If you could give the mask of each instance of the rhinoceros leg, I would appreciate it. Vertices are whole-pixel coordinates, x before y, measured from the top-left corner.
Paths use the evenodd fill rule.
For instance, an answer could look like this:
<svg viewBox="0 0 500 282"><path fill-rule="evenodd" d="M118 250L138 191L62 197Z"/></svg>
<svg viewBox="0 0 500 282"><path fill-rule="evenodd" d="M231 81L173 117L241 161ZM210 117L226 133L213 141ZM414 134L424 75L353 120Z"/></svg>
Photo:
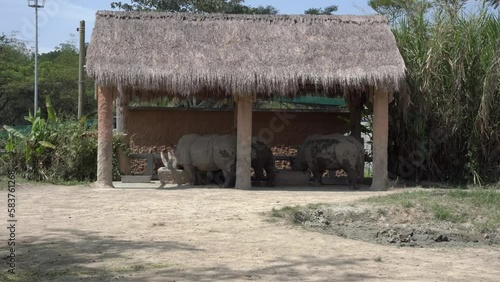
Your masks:
<svg viewBox="0 0 500 282"><path fill-rule="evenodd" d="M314 180L312 184L314 186L322 186L321 173L319 171L316 171L312 172Z"/></svg>
<svg viewBox="0 0 500 282"><path fill-rule="evenodd" d="M274 164L273 162L272 166L270 165L267 167L265 169L268 179L268 181L266 185L268 187L274 187L275 185L275 178L276 176Z"/></svg>
<svg viewBox="0 0 500 282"><path fill-rule="evenodd" d="M320 186L322 185L322 181L321 180L323 171L320 168L318 163L314 161L309 164L309 167L313 175L314 181L312 185L315 186Z"/></svg>
<svg viewBox="0 0 500 282"><path fill-rule="evenodd" d="M198 183L198 179L197 181L198 176L196 171L197 171L195 167L191 165L184 165L184 169L187 173L190 179L190 185L197 185Z"/></svg>
<svg viewBox="0 0 500 282"><path fill-rule="evenodd" d="M264 178L264 168L260 166L256 166L255 168L254 166L255 178L255 182L256 186L260 186L260 185Z"/></svg>
<svg viewBox="0 0 500 282"><path fill-rule="evenodd" d="M358 174L355 168L350 164L346 161L344 161L343 167L346 171L349 179L351 188L356 190L359 189L358 182Z"/></svg>
<svg viewBox="0 0 500 282"><path fill-rule="evenodd" d="M232 188L235 186L236 178L236 177L233 172L225 170L223 170L224 180L223 188Z"/></svg>
<svg viewBox="0 0 500 282"><path fill-rule="evenodd" d="M208 177L208 173L203 171L201 171L197 169L195 169L196 175L196 182L195 180L196 185L207 185L209 182Z"/></svg>

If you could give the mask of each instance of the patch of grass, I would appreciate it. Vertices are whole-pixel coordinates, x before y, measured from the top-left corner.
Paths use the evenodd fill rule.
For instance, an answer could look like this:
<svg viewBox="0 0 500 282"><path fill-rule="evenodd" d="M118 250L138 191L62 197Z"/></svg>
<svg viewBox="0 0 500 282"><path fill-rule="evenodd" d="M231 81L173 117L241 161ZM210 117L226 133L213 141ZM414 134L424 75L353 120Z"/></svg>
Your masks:
<svg viewBox="0 0 500 282"><path fill-rule="evenodd" d="M477 206L500 206L500 191L490 190L453 190L448 193L448 197L466 201L472 205Z"/></svg>
<svg viewBox="0 0 500 282"><path fill-rule="evenodd" d="M0 274L0 281L8 282L27 281L31 281L29 280L28 279L28 275L27 277L26 273L20 273L18 272L14 274L9 273L6 271L1 271Z"/></svg>
<svg viewBox="0 0 500 282"><path fill-rule="evenodd" d="M92 181L83 181L73 180L67 181L69 180L65 180L55 179L57 180L52 180L48 182L57 185L71 186L88 185L94 182Z"/></svg>
<svg viewBox="0 0 500 282"><path fill-rule="evenodd" d="M392 216L399 216L393 213L403 210L412 210L407 213L410 221L415 223L420 222L432 223L434 221L444 223L448 222L453 224L458 228L471 229L471 231L481 233L488 233L497 232L500 228L500 190L471 189L467 190L461 189L441 189L437 190L429 189L424 190L408 191L370 198L346 205L348 206L357 207L368 204L373 207L375 213L386 218L390 221ZM273 209L271 213L271 218L283 218L293 223L300 224L313 219L312 215L314 210L321 208L329 208L328 204L310 204L306 206L288 206L278 209ZM359 220L359 215L352 211L352 214L345 214L352 220ZM392 209L395 207L399 207L399 209ZM363 214L362 217L367 216Z"/></svg>
<svg viewBox="0 0 500 282"><path fill-rule="evenodd" d="M457 189L433 190L407 191L384 196L373 197L362 201L383 207L400 206L407 209L412 208L417 208L422 211L424 216L427 216L433 220L444 221L454 223L469 223L481 232L493 232L500 227L500 191L491 189L479 189Z"/></svg>
<svg viewBox="0 0 500 282"><path fill-rule="evenodd" d="M385 215L386 217L388 213L386 209L381 208L377 208L376 211L377 214L385 217Z"/></svg>
<svg viewBox="0 0 500 282"><path fill-rule="evenodd" d="M305 221L306 216L304 211L309 209L309 208L296 205L297 206L286 206L279 209L273 208L271 212L271 216L274 217L286 219L296 224L299 224Z"/></svg>
<svg viewBox="0 0 500 282"><path fill-rule="evenodd" d="M329 204L323 203L314 203L306 205L306 208L311 209L318 209L326 206Z"/></svg>
<svg viewBox="0 0 500 282"><path fill-rule="evenodd" d="M71 281L84 280L87 278L98 278L99 281L110 280L111 277L126 273L132 273L158 269L179 267L178 265L167 263L149 263L145 264L130 265L113 268L102 268L98 269L79 267L63 268L46 270L48 269L28 268L20 270L15 274L11 274L5 271L0 272L0 281L10 282L41 281L51 281L55 280L60 281ZM58 280L62 278L65 280Z"/></svg>
<svg viewBox="0 0 500 282"><path fill-rule="evenodd" d="M370 203L386 205L404 205L401 203L413 203L416 201L420 202L428 200L432 197L431 196L428 191L414 191L410 192L405 190L404 192L381 196L372 197L363 201Z"/></svg>
<svg viewBox="0 0 500 282"><path fill-rule="evenodd" d="M177 265L166 263L150 263L146 264L128 265L112 269L111 272L116 273L125 273L138 272L157 269L170 268L174 267Z"/></svg>
<svg viewBox="0 0 500 282"><path fill-rule="evenodd" d="M434 218L443 221L449 221L455 223L464 222L464 220L467 215L468 214L463 213L460 215L455 213L453 209L451 207L438 204L434 204L431 208L433 213Z"/></svg>
<svg viewBox="0 0 500 282"><path fill-rule="evenodd" d="M4 281L8 282L13 281L50 281L58 279L63 277L80 278L98 277L103 278L112 276L113 275L105 270L77 267L73 267L75 268L53 269L48 270L46 269L29 268L18 270L16 274L12 274L5 272L0 272L0 281Z"/></svg>
<svg viewBox="0 0 500 282"><path fill-rule="evenodd" d="M373 259L375 260L373 261L378 262L382 262L382 258L383 257L379 256Z"/></svg>
<svg viewBox="0 0 500 282"><path fill-rule="evenodd" d="M401 204L404 208L409 209L415 207L415 205L412 201L408 200L404 200L406 201L402 201Z"/></svg>
<svg viewBox="0 0 500 282"><path fill-rule="evenodd" d="M280 221L280 219L276 217L266 217L265 219L264 217L264 222L271 223L276 223ZM266 216L267 214L268 213L264 214Z"/></svg>

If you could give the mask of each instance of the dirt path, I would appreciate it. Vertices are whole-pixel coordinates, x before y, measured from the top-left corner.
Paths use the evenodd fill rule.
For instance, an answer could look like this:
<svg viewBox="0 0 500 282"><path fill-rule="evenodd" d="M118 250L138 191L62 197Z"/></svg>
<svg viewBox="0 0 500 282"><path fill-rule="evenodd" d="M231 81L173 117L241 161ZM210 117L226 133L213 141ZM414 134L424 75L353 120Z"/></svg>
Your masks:
<svg viewBox="0 0 500 282"><path fill-rule="evenodd" d="M291 190L245 191L229 189L185 189L141 190L100 189L84 187L43 186L22 185L17 192L18 215L17 246L18 272L26 277L38 277L38 281L109 281L245 281L249 280L272 281L357 281L361 280L398 281L497 281L500 276L500 248L472 249L455 248L431 249L400 248L378 245L307 231L299 227L271 221L260 213L286 205L317 203L342 203L378 194L373 192ZM5 239L1 243L1 257L5 259L7 246ZM1 228L1 238L7 237L5 228ZM2 190L2 197L6 200L6 191Z"/></svg>

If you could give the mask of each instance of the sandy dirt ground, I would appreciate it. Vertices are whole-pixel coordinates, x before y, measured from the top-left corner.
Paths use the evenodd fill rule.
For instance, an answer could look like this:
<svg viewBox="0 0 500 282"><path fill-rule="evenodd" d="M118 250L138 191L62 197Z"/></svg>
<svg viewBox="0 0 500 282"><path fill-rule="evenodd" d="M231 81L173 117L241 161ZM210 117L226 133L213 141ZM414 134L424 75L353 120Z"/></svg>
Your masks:
<svg viewBox="0 0 500 282"><path fill-rule="evenodd" d="M105 189L82 186L73 187L44 185L20 184L17 188L17 219L16 240L17 272L41 281L288 281L500 281L500 251L499 247L467 248L402 248L378 245L310 231L279 221L271 220L261 213L287 205L315 203L344 203L389 192L351 191L336 187L319 190L312 188L246 191L233 189L197 188L148 190L144 189ZM4 261L7 254L7 229L1 227L1 256ZM1 192L3 199L7 199L7 192L4 188ZM6 211L2 207L2 218L7 218Z"/></svg>

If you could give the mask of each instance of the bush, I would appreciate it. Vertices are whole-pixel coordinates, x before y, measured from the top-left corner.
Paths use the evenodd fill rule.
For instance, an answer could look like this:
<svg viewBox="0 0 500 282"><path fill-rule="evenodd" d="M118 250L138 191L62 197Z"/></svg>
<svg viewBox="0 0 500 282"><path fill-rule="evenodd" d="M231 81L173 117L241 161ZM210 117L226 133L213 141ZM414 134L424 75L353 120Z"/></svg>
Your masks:
<svg viewBox="0 0 500 282"><path fill-rule="evenodd" d="M78 121L74 120L61 121L56 117L50 104L50 99L47 99L47 120L41 118L40 110L34 117L31 113L26 119L32 123L31 131L26 134L21 133L12 128L5 126L9 136L6 142L6 153L2 157L3 162L1 170L5 172L9 169L14 169L20 176L30 180L41 181L48 181L54 183L72 181L84 182L97 180L97 131L95 126L88 126L85 117ZM119 175L116 154L119 147L127 147L116 137L113 143L113 166L113 175L115 180Z"/></svg>
<svg viewBox="0 0 500 282"><path fill-rule="evenodd" d="M78 122L72 121L64 123L57 129L58 140L57 141L58 144L49 157L50 159L50 164L47 168L48 179L52 181L95 181L97 170L97 135L96 128L86 128L85 124L85 120Z"/></svg>

